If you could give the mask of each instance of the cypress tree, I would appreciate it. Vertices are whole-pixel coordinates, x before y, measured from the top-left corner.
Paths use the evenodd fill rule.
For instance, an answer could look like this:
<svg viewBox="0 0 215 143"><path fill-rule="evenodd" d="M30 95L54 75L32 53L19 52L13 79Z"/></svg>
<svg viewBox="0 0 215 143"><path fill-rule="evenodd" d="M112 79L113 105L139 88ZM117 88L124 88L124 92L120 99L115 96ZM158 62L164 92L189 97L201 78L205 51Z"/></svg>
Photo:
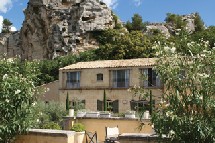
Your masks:
<svg viewBox="0 0 215 143"><path fill-rule="evenodd" d="M67 92L66 105L66 109L68 112L69 108L69 101L68 92Z"/></svg>
<svg viewBox="0 0 215 143"><path fill-rule="evenodd" d="M150 89L150 113L152 116L153 106L152 93L152 92Z"/></svg>
<svg viewBox="0 0 215 143"><path fill-rule="evenodd" d="M107 111L107 102L106 93L104 89L103 99L104 105L104 111Z"/></svg>

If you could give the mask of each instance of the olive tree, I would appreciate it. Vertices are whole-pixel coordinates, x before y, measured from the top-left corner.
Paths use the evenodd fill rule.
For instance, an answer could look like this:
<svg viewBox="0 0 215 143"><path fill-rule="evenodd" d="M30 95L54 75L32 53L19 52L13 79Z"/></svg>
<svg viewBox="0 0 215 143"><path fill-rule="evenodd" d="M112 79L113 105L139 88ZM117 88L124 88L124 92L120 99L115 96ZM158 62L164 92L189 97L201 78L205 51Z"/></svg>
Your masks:
<svg viewBox="0 0 215 143"><path fill-rule="evenodd" d="M159 45L157 45L159 59L157 62L156 70L164 83L164 93L161 101L156 111L153 115L152 120L156 133L161 136L165 135L171 138L172 142L195 142L202 143L215 142L215 48L209 48L209 43L202 40L198 42L193 42L187 43L188 47L189 54L183 53L176 53L176 49L173 44L172 48Z"/></svg>
<svg viewBox="0 0 215 143"><path fill-rule="evenodd" d="M2 58L0 61L0 118L0 142L4 143L8 143L12 142L16 135L22 134L32 127L35 120L34 114L32 114L34 107L36 103L36 98L37 90L35 90L34 82L35 82L37 71L34 64L30 62L22 62L17 59L10 59Z"/></svg>

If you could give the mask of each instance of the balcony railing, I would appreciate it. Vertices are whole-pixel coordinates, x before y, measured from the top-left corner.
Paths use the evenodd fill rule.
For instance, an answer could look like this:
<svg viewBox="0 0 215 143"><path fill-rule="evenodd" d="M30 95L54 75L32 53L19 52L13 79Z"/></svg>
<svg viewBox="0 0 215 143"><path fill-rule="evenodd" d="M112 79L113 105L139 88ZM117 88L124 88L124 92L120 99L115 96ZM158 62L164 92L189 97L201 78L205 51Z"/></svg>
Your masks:
<svg viewBox="0 0 215 143"><path fill-rule="evenodd" d="M129 82L113 82L113 87L116 88L128 88L129 86Z"/></svg>
<svg viewBox="0 0 215 143"><path fill-rule="evenodd" d="M69 89L76 88L80 88L80 82L71 82L67 81L66 87Z"/></svg>

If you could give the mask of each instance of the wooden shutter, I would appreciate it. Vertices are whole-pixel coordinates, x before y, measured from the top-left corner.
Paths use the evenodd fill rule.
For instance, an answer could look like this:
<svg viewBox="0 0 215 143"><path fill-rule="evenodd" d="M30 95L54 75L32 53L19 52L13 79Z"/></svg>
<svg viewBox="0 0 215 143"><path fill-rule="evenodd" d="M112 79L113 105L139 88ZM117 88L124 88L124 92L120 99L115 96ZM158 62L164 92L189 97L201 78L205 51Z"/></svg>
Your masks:
<svg viewBox="0 0 215 143"><path fill-rule="evenodd" d="M119 100L115 100L114 102L113 100L113 111L114 113L118 113L119 111Z"/></svg>
<svg viewBox="0 0 215 143"><path fill-rule="evenodd" d="M135 108L136 104L134 100L131 100L130 102L130 106L131 110L134 110L135 112Z"/></svg>
<svg viewBox="0 0 215 143"><path fill-rule="evenodd" d="M84 110L85 108L85 100L83 100L80 102L83 103L84 108L83 106Z"/></svg>
<svg viewBox="0 0 215 143"><path fill-rule="evenodd" d="M97 111L103 111L103 101L99 100L97 100Z"/></svg>

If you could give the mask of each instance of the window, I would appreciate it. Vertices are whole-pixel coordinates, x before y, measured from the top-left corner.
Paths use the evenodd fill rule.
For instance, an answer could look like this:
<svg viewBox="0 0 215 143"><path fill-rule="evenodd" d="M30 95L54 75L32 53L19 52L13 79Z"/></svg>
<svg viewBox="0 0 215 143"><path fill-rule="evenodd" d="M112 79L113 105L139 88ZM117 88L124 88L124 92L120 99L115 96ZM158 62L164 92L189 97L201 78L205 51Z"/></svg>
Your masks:
<svg viewBox="0 0 215 143"><path fill-rule="evenodd" d="M103 74L97 74L97 81L103 81Z"/></svg>
<svg viewBox="0 0 215 143"><path fill-rule="evenodd" d="M113 111L113 101L109 100L107 100L107 110L109 111Z"/></svg>
<svg viewBox="0 0 215 143"><path fill-rule="evenodd" d="M116 70L112 71L112 86L115 88L125 88L129 87L129 86L130 70Z"/></svg>
<svg viewBox="0 0 215 143"><path fill-rule="evenodd" d="M144 100L140 100L136 101L132 100L131 102L130 100L130 104L131 110L140 112L144 110L150 110L150 106L148 101Z"/></svg>
<svg viewBox="0 0 215 143"><path fill-rule="evenodd" d="M69 101L69 107L75 110L76 111L81 109L85 109L85 100L80 100L74 99L76 100Z"/></svg>
<svg viewBox="0 0 215 143"><path fill-rule="evenodd" d="M143 69L142 72L144 76L145 80L143 82L144 87L161 87L161 83L160 79L157 74L156 71L151 68L145 68L147 69Z"/></svg>
<svg viewBox="0 0 215 143"><path fill-rule="evenodd" d="M80 72L67 72L67 76L66 87L69 88L80 88Z"/></svg>
<svg viewBox="0 0 215 143"><path fill-rule="evenodd" d="M119 111L119 100L111 101L113 100L107 100L107 109L108 111L112 111L114 113L118 113ZM104 111L104 101L98 100L97 101L97 110L100 111Z"/></svg>

